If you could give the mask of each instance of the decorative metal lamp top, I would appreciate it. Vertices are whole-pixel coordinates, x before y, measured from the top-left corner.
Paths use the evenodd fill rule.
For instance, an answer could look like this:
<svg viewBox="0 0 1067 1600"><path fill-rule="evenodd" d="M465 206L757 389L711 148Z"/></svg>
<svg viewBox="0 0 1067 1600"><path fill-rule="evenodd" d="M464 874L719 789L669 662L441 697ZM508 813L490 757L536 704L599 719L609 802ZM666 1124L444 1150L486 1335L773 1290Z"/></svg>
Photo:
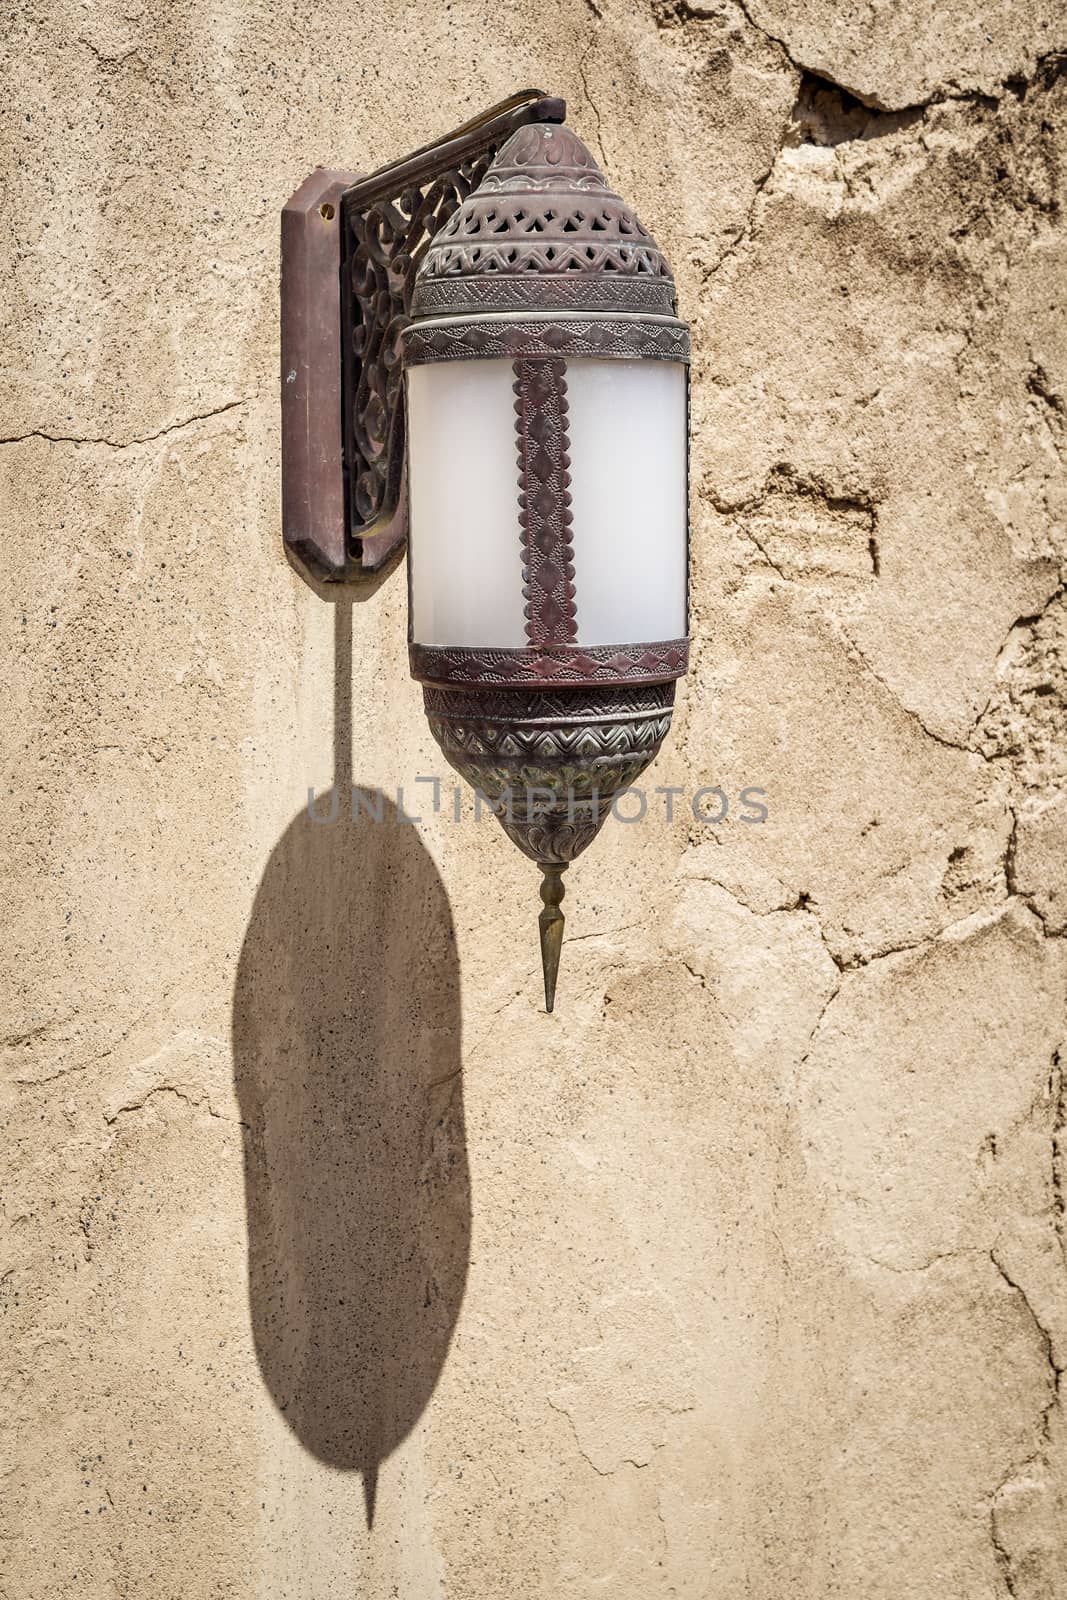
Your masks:
<svg viewBox="0 0 1067 1600"><path fill-rule="evenodd" d="M564 311L622 311L672 315L677 307L674 282L662 252L629 205L611 190L588 148L566 126L535 124L521 128L507 140L480 184L435 236L417 273L411 308L413 317L555 308Z"/></svg>

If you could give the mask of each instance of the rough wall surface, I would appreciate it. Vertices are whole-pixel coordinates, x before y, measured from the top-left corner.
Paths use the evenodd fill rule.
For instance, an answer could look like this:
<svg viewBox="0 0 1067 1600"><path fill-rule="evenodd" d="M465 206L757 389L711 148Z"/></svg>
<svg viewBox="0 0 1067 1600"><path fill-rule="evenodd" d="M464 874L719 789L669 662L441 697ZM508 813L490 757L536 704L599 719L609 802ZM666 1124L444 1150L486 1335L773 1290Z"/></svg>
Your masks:
<svg viewBox="0 0 1067 1600"><path fill-rule="evenodd" d="M750 1596L754 1600L1050 1600L1067 1595L1063 1075L1067 876L1067 595L1063 19L1051 0L833 6L796 0L452 0L451 5L30 0L5 18L3 351L4 899L1 1594L5 1599L488 1600ZM767 822L697 823L688 809L609 829L573 872L557 1014L538 1007L534 874L491 821L397 820L396 789L438 765L405 664L402 572L349 605L325 603L289 570L278 541L277 238L279 204L315 164L372 167L529 81L552 89L670 255L694 330L694 665L655 783L767 789ZM357 785L386 793L383 821L313 825L304 798L350 767Z"/></svg>

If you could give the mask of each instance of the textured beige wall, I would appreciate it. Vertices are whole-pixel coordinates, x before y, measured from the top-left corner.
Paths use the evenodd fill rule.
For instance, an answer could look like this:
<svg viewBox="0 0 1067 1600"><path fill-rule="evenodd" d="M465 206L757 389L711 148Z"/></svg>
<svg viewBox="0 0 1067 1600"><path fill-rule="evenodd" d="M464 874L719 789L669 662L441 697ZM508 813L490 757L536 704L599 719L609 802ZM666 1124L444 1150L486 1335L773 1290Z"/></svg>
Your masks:
<svg viewBox="0 0 1067 1600"><path fill-rule="evenodd" d="M491 1600L752 1596L752 1600L1034 1600L1067 1595L1067 1444L1057 1382L1067 1356L1061 1065L1067 889L1067 645L1062 170L1065 95L1052 0L861 0L843 11L821 0L453 0L452 5L32 0L5 15L3 344L4 938L0 1593L4 1599ZM346 745L345 637L351 627L352 773L388 793L438 765L405 664L403 573L345 608L318 599L282 560L278 527L277 236L279 204L314 165L376 165L531 80L568 96L572 120L670 253L694 332L694 666L654 782L767 787L767 824L612 826L573 872L558 1010L538 1006L535 875L493 824L312 828L302 809Z"/></svg>

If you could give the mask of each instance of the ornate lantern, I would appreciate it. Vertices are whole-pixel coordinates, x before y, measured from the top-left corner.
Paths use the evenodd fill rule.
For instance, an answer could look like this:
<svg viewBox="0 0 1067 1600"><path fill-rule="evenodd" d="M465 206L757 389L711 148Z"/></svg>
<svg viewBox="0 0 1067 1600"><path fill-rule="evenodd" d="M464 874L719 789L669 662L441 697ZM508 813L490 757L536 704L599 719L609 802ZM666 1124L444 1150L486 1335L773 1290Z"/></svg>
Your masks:
<svg viewBox="0 0 1067 1600"><path fill-rule="evenodd" d="M542 870L540 936L547 1011L552 1011L563 930L563 873L601 828L615 800L653 760L670 726L676 680L687 668L687 461L688 329L676 316L675 285L660 249L550 102L540 101L538 114L501 141L479 182L449 207L422 251L403 254L410 295L396 340L406 387L411 672L422 685L429 724L446 759L492 806L510 838Z"/></svg>

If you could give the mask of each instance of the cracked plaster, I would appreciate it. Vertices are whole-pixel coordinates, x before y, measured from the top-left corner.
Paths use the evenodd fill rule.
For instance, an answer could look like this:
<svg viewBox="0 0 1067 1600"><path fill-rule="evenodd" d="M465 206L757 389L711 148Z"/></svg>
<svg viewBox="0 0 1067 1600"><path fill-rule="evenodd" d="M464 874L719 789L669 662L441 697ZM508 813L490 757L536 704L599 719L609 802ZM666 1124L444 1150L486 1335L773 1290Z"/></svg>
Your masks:
<svg viewBox="0 0 1067 1600"><path fill-rule="evenodd" d="M1065 1593L1064 930L1067 926L1064 401L1063 27L1048 5L812 7L785 0L575 0L427 9L136 4L32 7L9 20L0 487L5 513L5 973L3 1060L4 1596L409 1600L691 1596L1060 1600ZM298 819L334 774L334 612L284 565L277 536L277 208L314 164L374 166L529 80L567 95L572 120L667 249L693 329L693 665L654 783L766 789L768 821L611 826L574 872L558 1012L539 1014L530 873L496 829L426 817L416 842L325 840ZM390 793L435 760L405 663L403 578L395 574L351 609L354 780ZM380 1311L336 1305L349 1281Z"/></svg>

